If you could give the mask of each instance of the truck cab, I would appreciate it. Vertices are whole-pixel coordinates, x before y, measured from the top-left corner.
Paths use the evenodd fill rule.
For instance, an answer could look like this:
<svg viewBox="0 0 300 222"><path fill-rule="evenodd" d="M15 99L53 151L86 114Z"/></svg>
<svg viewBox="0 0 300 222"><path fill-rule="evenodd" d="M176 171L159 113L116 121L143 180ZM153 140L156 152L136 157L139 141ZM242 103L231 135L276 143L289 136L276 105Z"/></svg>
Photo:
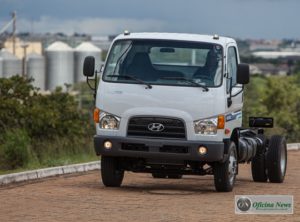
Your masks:
<svg viewBox="0 0 300 222"><path fill-rule="evenodd" d="M231 191L237 174L239 162L248 162L255 157L259 141L255 138L256 147L243 144L242 137L242 115L244 84L249 83L249 66L240 63L237 45L235 39L213 35L183 34L173 33L132 33L126 32L114 38L98 83L95 87L95 102L94 119L96 127L96 134L94 138L95 153L101 157L101 172L104 185L109 186L120 186L124 176L124 171L151 173L154 178L180 178L184 175L200 175L213 174L215 178L215 186L218 191ZM88 78L94 75L94 57L87 57L84 66L84 73Z"/></svg>

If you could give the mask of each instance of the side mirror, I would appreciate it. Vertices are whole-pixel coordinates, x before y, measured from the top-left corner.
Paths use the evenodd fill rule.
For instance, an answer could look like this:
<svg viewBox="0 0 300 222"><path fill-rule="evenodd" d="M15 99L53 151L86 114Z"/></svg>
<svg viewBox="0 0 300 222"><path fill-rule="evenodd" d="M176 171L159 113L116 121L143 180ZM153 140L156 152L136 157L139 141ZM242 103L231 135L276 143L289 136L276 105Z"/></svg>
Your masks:
<svg viewBox="0 0 300 222"><path fill-rule="evenodd" d="M95 70L95 58L92 56L87 56L84 61L83 70L83 75L87 77L91 77L94 76Z"/></svg>
<svg viewBox="0 0 300 222"><path fill-rule="evenodd" d="M248 84L249 82L250 76L249 65L247 64L238 64L237 71L237 83L240 84Z"/></svg>

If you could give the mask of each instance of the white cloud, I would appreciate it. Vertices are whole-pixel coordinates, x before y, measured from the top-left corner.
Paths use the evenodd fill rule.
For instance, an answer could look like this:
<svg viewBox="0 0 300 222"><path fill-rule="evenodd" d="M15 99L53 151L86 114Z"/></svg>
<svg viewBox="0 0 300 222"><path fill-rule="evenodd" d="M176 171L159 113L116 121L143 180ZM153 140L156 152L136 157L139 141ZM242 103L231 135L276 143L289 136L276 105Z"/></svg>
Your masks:
<svg viewBox="0 0 300 222"><path fill-rule="evenodd" d="M32 30L36 33L42 33L49 32L53 33L58 32L62 32L68 34L73 34L74 32L91 34L94 35L104 35L115 34L125 31L123 30L138 31L163 31L167 25L164 21L152 19L141 19L115 18L95 18L71 19L61 20L56 18L43 16L37 21L31 21L27 19L22 19L18 20L18 31L25 31Z"/></svg>

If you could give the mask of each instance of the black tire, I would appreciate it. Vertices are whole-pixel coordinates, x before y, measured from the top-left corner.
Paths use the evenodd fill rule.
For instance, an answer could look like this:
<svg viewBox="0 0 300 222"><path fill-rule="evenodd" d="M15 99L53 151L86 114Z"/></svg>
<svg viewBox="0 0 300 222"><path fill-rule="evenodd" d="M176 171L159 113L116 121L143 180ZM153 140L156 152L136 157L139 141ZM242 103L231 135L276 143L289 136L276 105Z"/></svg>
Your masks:
<svg viewBox="0 0 300 222"><path fill-rule="evenodd" d="M110 187L120 187L122 183L124 176L124 170L120 169L119 168L117 159L113 157L102 156L101 159L101 171L102 181L105 186Z"/></svg>
<svg viewBox="0 0 300 222"><path fill-rule="evenodd" d="M267 140L265 136L263 135L258 135L258 138L262 140L262 146L257 152L255 156L252 160L251 164L251 168L253 181L258 182L267 182L268 178L266 170L265 156L266 144Z"/></svg>
<svg viewBox="0 0 300 222"><path fill-rule="evenodd" d="M173 173L175 174L168 174L168 178L171 179L182 179L182 175L181 174L177 174Z"/></svg>
<svg viewBox="0 0 300 222"><path fill-rule="evenodd" d="M155 178L159 178L160 179L165 178L168 176L164 173L152 173L152 177Z"/></svg>
<svg viewBox="0 0 300 222"><path fill-rule="evenodd" d="M214 178L214 182L216 190L219 192L228 192L232 191L234 185L237 172L237 153L236 146L234 142L231 142L229 146L227 159L222 163L215 163L213 167ZM229 170L229 167L231 167L231 170Z"/></svg>
<svg viewBox="0 0 300 222"><path fill-rule="evenodd" d="M268 177L270 182L277 183L282 183L284 180L285 175L286 171L287 161L287 150L286 141L284 137L277 135L275 135L271 137L266 155L267 171Z"/></svg>

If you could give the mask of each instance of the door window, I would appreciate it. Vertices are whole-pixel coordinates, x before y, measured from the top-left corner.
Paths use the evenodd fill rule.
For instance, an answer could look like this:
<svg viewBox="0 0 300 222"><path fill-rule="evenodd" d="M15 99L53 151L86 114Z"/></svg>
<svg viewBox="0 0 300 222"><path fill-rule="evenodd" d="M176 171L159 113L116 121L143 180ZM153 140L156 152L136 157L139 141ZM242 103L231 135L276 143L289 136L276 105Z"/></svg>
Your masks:
<svg viewBox="0 0 300 222"><path fill-rule="evenodd" d="M232 86L235 86L237 83L237 57L236 48L232 46L228 48L228 57L227 68L228 72L227 87L227 92L229 92L230 88L230 82L232 78Z"/></svg>

